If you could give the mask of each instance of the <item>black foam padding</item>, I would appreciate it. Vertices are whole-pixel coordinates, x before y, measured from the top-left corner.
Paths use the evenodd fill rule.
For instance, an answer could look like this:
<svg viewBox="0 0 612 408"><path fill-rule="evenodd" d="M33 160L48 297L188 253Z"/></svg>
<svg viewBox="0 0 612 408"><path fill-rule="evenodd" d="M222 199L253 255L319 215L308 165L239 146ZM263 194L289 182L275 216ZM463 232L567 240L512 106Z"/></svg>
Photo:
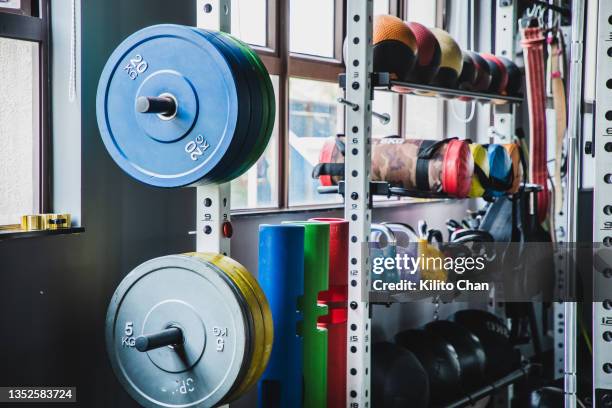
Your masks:
<svg viewBox="0 0 612 408"><path fill-rule="evenodd" d="M394 40L386 40L373 45L373 66L374 72L388 72L397 75L398 80L407 80L414 67L416 61L416 57L414 51L404 43Z"/></svg>
<svg viewBox="0 0 612 408"><path fill-rule="evenodd" d="M394 344L386 342L372 344L372 373L371 377L372 387L372 408L402 408L406 407L425 408L429 406L429 382L427 373L414 354L407 350Z"/></svg>
<svg viewBox="0 0 612 408"><path fill-rule="evenodd" d="M427 373L429 381L431 404L435 406L444 404L457 398L462 395L461 378L461 370L459 361L456 352L452 346L440 336L430 331L422 329L415 330L406 330L398 333L395 337L395 342L413 353L419 361Z"/></svg>

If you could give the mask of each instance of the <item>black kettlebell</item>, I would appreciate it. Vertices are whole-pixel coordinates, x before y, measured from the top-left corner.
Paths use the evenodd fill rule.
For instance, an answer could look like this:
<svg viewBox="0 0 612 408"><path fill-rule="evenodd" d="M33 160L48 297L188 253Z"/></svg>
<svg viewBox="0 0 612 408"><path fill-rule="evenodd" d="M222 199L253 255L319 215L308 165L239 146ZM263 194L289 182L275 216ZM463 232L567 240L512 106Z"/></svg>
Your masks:
<svg viewBox="0 0 612 408"><path fill-rule="evenodd" d="M443 320L431 322L425 326L426 330L436 333L453 346L457 354L461 370L461 382L464 391L473 391L485 385L485 378L486 358L485 351L479 339L470 331L457 323Z"/></svg>
<svg viewBox="0 0 612 408"><path fill-rule="evenodd" d="M442 405L463 395L463 391L461 385L461 369L458 357L456 352L452 345L445 341L444 338L434 332L423 329L412 329L397 333L395 337L395 343L412 352L419 361L427 373L429 381L431 404L435 406Z"/></svg>
<svg viewBox="0 0 612 408"><path fill-rule="evenodd" d="M395 344L386 342L372 344L372 374L371 378L372 388L372 408L403 408L408 406L418 408L425 408L429 406L429 382L427 373L417 358L409 351Z"/></svg>
<svg viewBox="0 0 612 408"><path fill-rule="evenodd" d="M485 373L486 379L490 381L498 379L508 374L515 369L520 368L520 353L513 347L510 337L510 331L501 319L491 313L481 310L462 310L455 313L450 320L456 322L470 331L479 339L483 347L486 358Z"/></svg>

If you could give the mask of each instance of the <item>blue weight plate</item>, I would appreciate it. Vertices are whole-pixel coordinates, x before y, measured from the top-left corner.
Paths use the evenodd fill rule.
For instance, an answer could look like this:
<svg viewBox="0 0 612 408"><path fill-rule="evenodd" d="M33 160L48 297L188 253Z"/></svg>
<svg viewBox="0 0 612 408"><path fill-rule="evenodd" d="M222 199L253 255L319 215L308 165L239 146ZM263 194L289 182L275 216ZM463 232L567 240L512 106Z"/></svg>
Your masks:
<svg viewBox="0 0 612 408"><path fill-rule="evenodd" d="M230 40L237 43L255 68L257 73L264 97L262 101L264 106L264 113L267 117L267 125L262 130L253 148L249 153L249 159L245 164L244 168L239 171L244 172L257 162L265 150L269 142L274 126L276 110L276 103L274 89L269 75L259 56L246 44L234 37L224 33L218 34L224 36Z"/></svg>
<svg viewBox="0 0 612 408"><path fill-rule="evenodd" d="M227 160L225 160L211 172L210 177L217 182L226 182L231 180L240 175L239 171L248 158L248 154L254 143L261 128L263 119L262 106L262 97L257 78L254 69L238 47L219 36L214 32L202 29L194 28L193 29L213 44L219 49L223 49L228 61L231 61L234 73L244 79L249 91L249 96L248 102L250 107L249 111L243 117L248 120L243 121L241 116L241 126L237 130L242 137L236 137L236 141Z"/></svg>
<svg viewBox="0 0 612 408"><path fill-rule="evenodd" d="M97 118L102 139L113 160L129 175L146 184L162 187L176 187L209 182L208 174L224 160L234 141L241 116L248 112L248 89L238 81L227 58L219 49L189 27L174 25L156 25L136 32L121 43L109 58L100 79L97 96ZM176 115L170 119L154 113L140 113L135 109L138 96L158 96L169 93L178 103Z"/></svg>

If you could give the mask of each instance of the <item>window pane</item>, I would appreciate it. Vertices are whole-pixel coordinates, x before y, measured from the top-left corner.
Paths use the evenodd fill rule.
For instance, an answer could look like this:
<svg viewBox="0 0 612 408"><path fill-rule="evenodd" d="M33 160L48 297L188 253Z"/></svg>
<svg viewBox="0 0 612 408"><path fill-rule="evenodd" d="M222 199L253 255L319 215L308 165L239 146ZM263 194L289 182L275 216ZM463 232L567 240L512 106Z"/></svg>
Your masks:
<svg viewBox="0 0 612 408"><path fill-rule="evenodd" d="M35 153L38 149L38 96L39 92L38 77L38 44L29 42L0 38L0 147L0 207L0 225L19 224L21 215L38 212L37 193L38 168Z"/></svg>
<svg viewBox="0 0 612 408"><path fill-rule="evenodd" d="M250 44L266 47L267 43L267 0L231 0L232 13L231 18L232 30L232 34Z"/></svg>
<svg viewBox="0 0 612 408"><path fill-rule="evenodd" d="M335 0L290 0L290 51L292 52L332 58L334 57L334 26L335 4Z"/></svg>
<svg viewBox="0 0 612 408"><path fill-rule="evenodd" d="M319 154L324 143L328 138L342 132L344 124L343 110L336 100L339 95L339 88L336 83L332 83L295 78L291 78L289 88L290 103L289 112L289 167L289 205L294 206L341 202L341 197L337 195L322 195L317 193L318 180L312 179L311 174L314 167L318 162Z"/></svg>
<svg viewBox="0 0 612 408"><path fill-rule="evenodd" d="M387 114L390 116L390 120L387 124L383 124L380 119L375 116L372 117L372 137L384 137L394 135L398 135L399 129L399 120L398 116L399 112L399 95L388 92L375 91L375 96L372 107L374 112L382 114Z"/></svg>
<svg viewBox="0 0 612 408"><path fill-rule="evenodd" d="M374 0L374 15L387 14L389 14L389 0Z"/></svg>
<svg viewBox="0 0 612 408"><path fill-rule="evenodd" d="M279 76L271 76L276 96L276 119L272 135L268 145L263 155L254 166L239 178L232 181L231 186L232 193L231 198L231 209L242 209L278 207L278 176L279 172L278 167L278 94Z"/></svg>

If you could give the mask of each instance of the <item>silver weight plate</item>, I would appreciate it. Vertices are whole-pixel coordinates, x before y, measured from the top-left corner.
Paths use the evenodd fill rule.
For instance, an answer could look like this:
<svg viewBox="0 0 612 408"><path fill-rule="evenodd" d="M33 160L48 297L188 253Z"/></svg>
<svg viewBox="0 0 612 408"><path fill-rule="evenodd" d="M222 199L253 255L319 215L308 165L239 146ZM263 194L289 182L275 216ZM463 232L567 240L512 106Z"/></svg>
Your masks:
<svg viewBox="0 0 612 408"><path fill-rule="evenodd" d="M219 268L204 260L185 255L171 255L150 260L135 268L120 284L114 294L107 313L106 324L106 339L108 353L116 376L131 396L144 407L214 407L236 386L250 361L252 350L252 323L248 313L248 307L239 291ZM178 327L183 331L184 343L176 347L168 346L144 352L135 349L135 339L141 335L154 333L170 327Z"/></svg>

